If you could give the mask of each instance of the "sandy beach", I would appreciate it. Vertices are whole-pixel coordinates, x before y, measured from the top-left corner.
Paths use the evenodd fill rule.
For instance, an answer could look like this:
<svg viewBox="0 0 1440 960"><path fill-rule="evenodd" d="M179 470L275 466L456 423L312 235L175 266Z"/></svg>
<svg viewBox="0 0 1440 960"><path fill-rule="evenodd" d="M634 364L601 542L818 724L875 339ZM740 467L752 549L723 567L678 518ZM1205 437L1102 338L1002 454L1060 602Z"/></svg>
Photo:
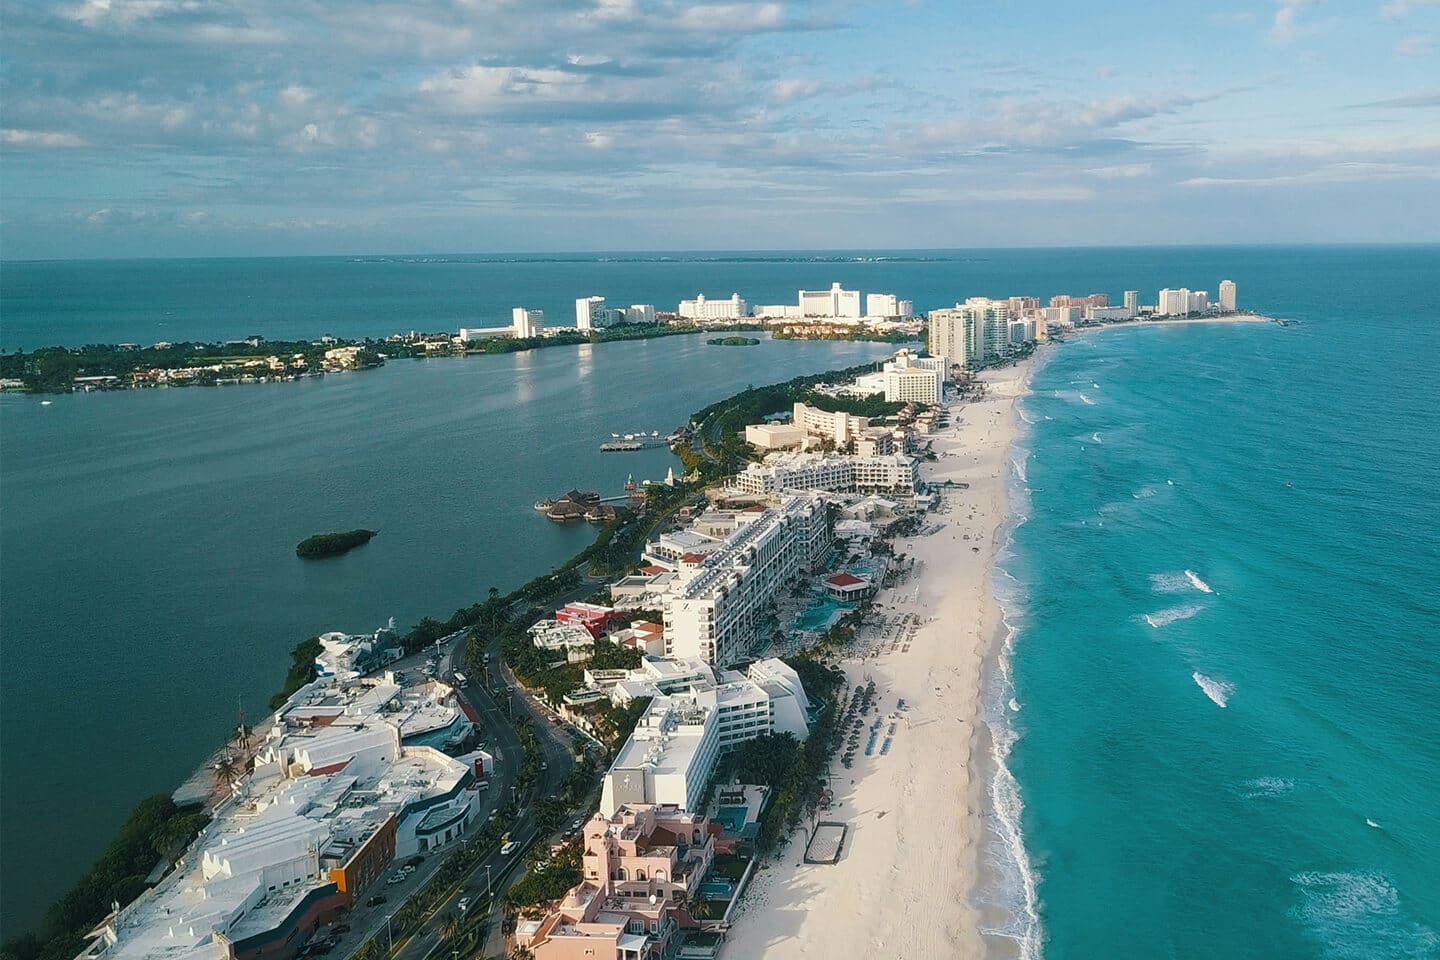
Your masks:
<svg viewBox="0 0 1440 960"><path fill-rule="evenodd" d="M882 734L895 726L889 749L857 752L851 770L832 762L832 786L837 800L824 817L849 827L841 860L832 866L803 864L804 838L794 837L780 857L758 873L733 919L725 951L726 957L822 960L883 956L973 958L1015 955L1014 941L981 936L987 920L972 897L982 879L982 852L990 833L986 813L993 762L988 730L982 719L981 693L1002 641L1001 612L992 592L992 568L1005 520L1010 444L1015 435L1016 400L1024 395L1034 360L981 375L988 387L984 399L951 407L951 426L933 436L938 462L923 465L926 482L969 484L941 489L942 500L920 536L895 541L895 551L916 558L916 571L901 584L878 594L875 624L862 631L861 643L877 641L878 654L843 663L854 689L874 680L876 706L865 722L882 719Z"/></svg>

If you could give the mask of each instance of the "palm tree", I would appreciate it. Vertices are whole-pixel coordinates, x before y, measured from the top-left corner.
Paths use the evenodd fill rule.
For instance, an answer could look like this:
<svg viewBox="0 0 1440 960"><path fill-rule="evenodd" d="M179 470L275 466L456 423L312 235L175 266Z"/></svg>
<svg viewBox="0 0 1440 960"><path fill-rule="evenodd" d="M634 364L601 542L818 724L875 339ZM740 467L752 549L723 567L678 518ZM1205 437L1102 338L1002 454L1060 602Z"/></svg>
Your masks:
<svg viewBox="0 0 1440 960"><path fill-rule="evenodd" d="M442 926L441 935L443 940L454 940L460 934L461 924L459 915L453 913L447 916Z"/></svg>
<svg viewBox="0 0 1440 960"><path fill-rule="evenodd" d="M214 766L216 779L226 787L231 789L239 777L239 769L227 752Z"/></svg>

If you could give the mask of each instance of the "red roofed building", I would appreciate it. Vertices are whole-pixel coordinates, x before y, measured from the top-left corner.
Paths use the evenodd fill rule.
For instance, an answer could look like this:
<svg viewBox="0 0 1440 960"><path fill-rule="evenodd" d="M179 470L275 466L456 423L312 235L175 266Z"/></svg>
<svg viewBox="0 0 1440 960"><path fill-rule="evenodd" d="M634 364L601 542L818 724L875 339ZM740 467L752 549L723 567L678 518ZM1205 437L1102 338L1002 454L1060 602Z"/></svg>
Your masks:
<svg viewBox="0 0 1440 960"><path fill-rule="evenodd" d="M870 580L847 573L841 572L825 579L826 589L830 596L841 601L852 602L860 600L873 595L874 587Z"/></svg>
<svg viewBox="0 0 1440 960"><path fill-rule="evenodd" d="M625 619L626 614L613 608L581 602L571 603L556 611L554 618L557 622L582 625L596 638L604 634L612 622Z"/></svg>

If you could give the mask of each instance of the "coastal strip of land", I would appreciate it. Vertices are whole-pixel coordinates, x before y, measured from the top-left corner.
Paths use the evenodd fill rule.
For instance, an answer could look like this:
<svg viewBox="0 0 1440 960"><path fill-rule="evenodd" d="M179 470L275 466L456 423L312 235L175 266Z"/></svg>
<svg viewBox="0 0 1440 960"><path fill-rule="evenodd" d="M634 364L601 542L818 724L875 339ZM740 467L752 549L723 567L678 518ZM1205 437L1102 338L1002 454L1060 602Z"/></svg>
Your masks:
<svg viewBox="0 0 1440 960"><path fill-rule="evenodd" d="M1014 941L987 942L975 893L983 878L982 852L989 836L988 791L994 771L990 737L982 718L982 686L1003 649L1003 617L993 592L993 568L1006 520L1006 488L1019 399L1026 394L1034 360L980 374L986 390L978 399L949 407L951 426L933 435L937 458L924 477L941 498L918 536L895 541L895 552L913 557L915 574L878 595L874 620L861 629L862 656L842 663L853 689L875 682L875 716L867 716L852 767L831 763L832 804L820 819L846 827L838 863L805 863L806 834L798 833L778 859L758 873L729 932L728 956L807 960L860 956L976 958L1013 952Z"/></svg>

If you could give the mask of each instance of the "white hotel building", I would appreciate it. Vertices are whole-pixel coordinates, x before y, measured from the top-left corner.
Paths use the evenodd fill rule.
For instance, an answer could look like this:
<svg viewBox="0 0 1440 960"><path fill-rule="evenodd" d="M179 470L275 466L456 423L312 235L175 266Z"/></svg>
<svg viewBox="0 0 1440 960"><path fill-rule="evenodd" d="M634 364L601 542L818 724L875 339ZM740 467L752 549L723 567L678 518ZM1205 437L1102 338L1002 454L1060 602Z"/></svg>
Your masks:
<svg viewBox="0 0 1440 960"><path fill-rule="evenodd" d="M712 672L701 663L681 663L674 666L690 666L684 688L656 695L607 772L602 787L600 812L608 818L625 804L672 804L688 812L699 812L719 758L735 746L768 733L790 733L802 740L808 736L814 711L796 672L781 660L769 659L755 662L744 675L735 671Z"/></svg>
<svg viewBox="0 0 1440 960"><path fill-rule="evenodd" d="M696 320L739 320L747 316L748 306L746 301L736 292L731 298L720 300L709 300L701 293L693 300L686 300L679 303L677 312L681 318Z"/></svg>
<svg viewBox="0 0 1440 960"><path fill-rule="evenodd" d="M739 493L754 495L776 495L789 491L812 491L903 494L912 496L920 484L918 460L903 454L856 456L841 454L795 453L773 455L764 462L750 465L735 478L735 487Z"/></svg>
<svg viewBox="0 0 1440 960"><path fill-rule="evenodd" d="M426 684L419 697L387 679L318 680L298 690L278 713L248 774L242 776L169 876L104 923L80 957L122 960L264 960L290 957L309 940L318 925L355 906L377 887L394 859L454 846L479 817L478 773L488 758L478 753L456 760L429 746L407 746L407 727L423 731L441 719L451 689L443 684Z"/></svg>
<svg viewBox="0 0 1440 960"><path fill-rule="evenodd" d="M772 598L784 583L819 560L829 548L834 529L827 504L815 497L787 497L778 508L726 515L733 529L718 548L694 564L683 564L662 599L667 657L698 658L712 665L725 666L749 657Z"/></svg>

